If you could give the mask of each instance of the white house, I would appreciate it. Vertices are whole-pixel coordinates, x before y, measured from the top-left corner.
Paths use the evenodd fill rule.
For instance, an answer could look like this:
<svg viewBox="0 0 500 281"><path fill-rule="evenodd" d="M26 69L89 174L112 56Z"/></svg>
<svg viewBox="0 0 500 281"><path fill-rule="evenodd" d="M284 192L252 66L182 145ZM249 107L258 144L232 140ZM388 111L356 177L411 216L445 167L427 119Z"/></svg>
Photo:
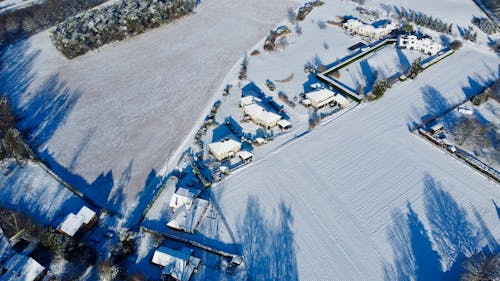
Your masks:
<svg viewBox="0 0 500 281"><path fill-rule="evenodd" d="M306 93L306 97L310 102L311 105L316 108L320 108L335 100L334 97L334 92L328 89L322 89L315 91Z"/></svg>
<svg viewBox="0 0 500 281"><path fill-rule="evenodd" d="M209 146L208 144L210 153L219 161L223 161L224 160L235 156L237 152L241 150L241 143L230 138L228 139L222 140L218 142L210 143Z"/></svg>
<svg viewBox="0 0 500 281"><path fill-rule="evenodd" d="M253 103L245 106L243 108L244 113L248 115L252 120L253 122L266 128L269 129L277 125L278 121L281 120L281 116L272 112L268 111L257 103Z"/></svg>
<svg viewBox="0 0 500 281"><path fill-rule="evenodd" d="M57 229L59 232L67 235L72 237L83 227L88 227L97 221L97 217L95 212L87 207L83 205L77 214L70 213L59 226Z"/></svg>
<svg viewBox="0 0 500 281"><path fill-rule="evenodd" d="M164 247L159 247L154 253L152 260L152 263L159 265L163 267L162 274L162 280L169 277L175 280L184 281L188 281L191 277L193 273L199 266L201 262L199 258L192 256L193 250L188 248L184 247L179 251L170 248Z"/></svg>
<svg viewBox="0 0 500 281"><path fill-rule="evenodd" d="M15 254L2 265L0 265L0 281L36 281L41 280L45 276L47 272L46 268L30 257L23 255Z"/></svg>
<svg viewBox="0 0 500 281"><path fill-rule="evenodd" d="M393 30L397 28L397 24L387 19L380 20L371 24L367 24L362 22L357 19L349 19L342 25L347 31L377 40L382 38L390 34Z"/></svg>
<svg viewBox="0 0 500 281"><path fill-rule="evenodd" d="M190 233L194 233L196 229L200 223L208 207L209 203L208 201L200 198L195 198L191 201L190 205L184 204L174 209L173 214L171 215L167 224L168 227Z"/></svg>
<svg viewBox="0 0 500 281"><path fill-rule="evenodd" d="M401 35L398 39L398 44L400 48L405 49L416 50L423 53L430 55L435 55L444 48L440 43L436 42L429 38L419 38L414 35Z"/></svg>
<svg viewBox="0 0 500 281"><path fill-rule="evenodd" d="M173 210L183 205L186 205L189 210L193 204L193 200L198 196L201 191L202 190L191 188L183 187L179 187L172 196L171 200L169 204L169 207Z"/></svg>

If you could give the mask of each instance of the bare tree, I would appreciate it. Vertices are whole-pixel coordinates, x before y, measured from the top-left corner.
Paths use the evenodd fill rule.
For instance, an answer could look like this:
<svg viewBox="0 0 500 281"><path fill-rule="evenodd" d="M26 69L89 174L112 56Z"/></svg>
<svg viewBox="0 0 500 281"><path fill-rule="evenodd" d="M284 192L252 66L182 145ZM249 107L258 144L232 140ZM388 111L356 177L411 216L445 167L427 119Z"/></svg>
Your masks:
<svg viewBox="0 0 500 281"><path fill-rule="evenodd" d="M473 281L500 280L500 255L486 254L483 251L465 260L463 264L463 271L460 280L463 281Z"/></svg>

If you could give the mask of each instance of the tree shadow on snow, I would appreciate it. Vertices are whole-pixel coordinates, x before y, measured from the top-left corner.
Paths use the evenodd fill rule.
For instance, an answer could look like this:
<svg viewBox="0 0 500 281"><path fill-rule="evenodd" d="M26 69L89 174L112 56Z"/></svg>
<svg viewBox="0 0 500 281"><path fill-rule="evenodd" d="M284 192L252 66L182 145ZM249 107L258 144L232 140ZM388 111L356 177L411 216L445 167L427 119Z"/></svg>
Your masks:
<svg viewBox="0 0 500 281"><path fill-rule="evenodd" d="M474 209L474 216L480 228L472 224L467 211L458 204L448 192L444 191L440 183L435 181L432 176L426 175L423 180L424 186L424 203L425 213L428 223L427 229L409 202L405 212L393 211L393 224L387 234L393 249L394 259L392 263L384 265L385 280L458 280L461 271L463 259L485 249L493 253L498 250L498 243L484 222L478 211ZM484 248L480 249L483 244Z"/></svg>
<svg viewBox="0 0 500 281"><path fill-rule="evenodd" d="M44 81L33 92L28 92L30 86L36 74L32 70L34 61L38 56L40 51L29 51L29 44L25 41L18 44L7 47L2 51L1 56L3 62L0 77L0 91L7 95L12 106L17 119L18 126L25 136L32 147L38 152L50 139L59 127L65 120L81 94L81 92L70 89L64 81L60 81L58 74L52 75Z"/></svg>
<svg viewBox="0 0 500 281"><path fill-rule="evenodd" d="M239 220L237 235L241 239L244 258L251 280L298 280L298 273L295 247L294 234L292 230L293 216L290 208L281 202L278 209L278 219L277 223L264 217L259 200L255 197L249 196L244 217Z"/></svg>

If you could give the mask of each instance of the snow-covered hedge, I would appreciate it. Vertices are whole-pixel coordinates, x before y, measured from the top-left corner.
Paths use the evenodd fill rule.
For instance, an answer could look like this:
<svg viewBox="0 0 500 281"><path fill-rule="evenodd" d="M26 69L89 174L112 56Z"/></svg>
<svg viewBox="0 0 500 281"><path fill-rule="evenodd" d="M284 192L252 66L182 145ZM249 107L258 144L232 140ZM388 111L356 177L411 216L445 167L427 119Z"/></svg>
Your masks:
<svg viewBox="0 0 500 281"><path fill-rule="evenodd" d="M72 58L84 54L88 51L99 47L116 40L122 40L130 36L142 33L147 29L156 27L162 24L175 19L192 12L195 7L195 0L121 0L114 4L105 6L85 12L70 18L59 24L52 31L51 39L54 45L62 54L68 58Z"/></svg>

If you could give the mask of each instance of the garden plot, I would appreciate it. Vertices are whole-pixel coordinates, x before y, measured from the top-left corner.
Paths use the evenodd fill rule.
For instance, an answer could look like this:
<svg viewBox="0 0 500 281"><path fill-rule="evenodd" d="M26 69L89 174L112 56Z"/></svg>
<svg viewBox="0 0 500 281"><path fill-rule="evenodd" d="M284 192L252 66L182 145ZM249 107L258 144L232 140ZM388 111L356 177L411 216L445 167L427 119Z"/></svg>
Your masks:
<svg viewBox="0 0 500 281"><path fill-rule="evenodd" d="M498 101L491 98L484 103L478 106L474 105L469 101L465 103L446 115L435 120L435 124L444 124L444 129L441 133L441 138L449 145L454 146L479 160L497 171L500 171L500 105Z"/></svg>
<svg viewBox="0 0 500 281"><path fill-rule="evenodd" d="M361 89L362 92L367 93L371 90L374 84L377 79L386 79L394 75L407 71L410 67L412 62L420 56L423 60L429 56L421 54L417 51L403 50L394 44L390 44L347 66L341 69L336 73L330 74L339 81L352 89L357 90Z"/></svg>

